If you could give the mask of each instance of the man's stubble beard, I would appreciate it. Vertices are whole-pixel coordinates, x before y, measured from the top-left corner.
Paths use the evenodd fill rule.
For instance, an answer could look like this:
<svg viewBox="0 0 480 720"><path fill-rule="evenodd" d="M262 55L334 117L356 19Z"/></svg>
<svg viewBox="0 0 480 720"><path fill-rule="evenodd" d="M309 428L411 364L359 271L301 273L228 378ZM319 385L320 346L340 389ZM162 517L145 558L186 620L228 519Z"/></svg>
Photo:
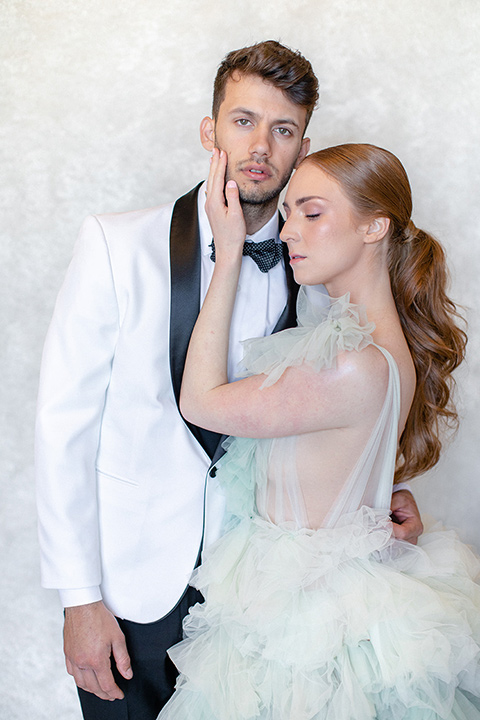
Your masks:
<svg viewBox="0 0 480 720"><path fill-rule="evenodd" d="M252 211L255 206L258 212L264 206L271 206L274 201L278 202L279 195L288 182L293 171L294 167L292 164L292 168L283 175L274 187L269 190L263 190L261 186L262 181L258 181L258 185L254 180L250 190L246 190L239 185L239 196L242 207L251 206ZM229 171L229 167L227 162L226 175L226 182L234 178Z"/></svg>
<svg viewBox="0 0 480 720"><path fill-rule="evenodd" d="M288 182L293 171L294 167L292 164L292 168L283 175L274 188L264 191L261 187L261 181L258 181L258 185L254 185L248 192L238 184L240 201L247 227L258 227L259 223L267 222L276 210L278 205L278 200L281 192ZM226 181L233 179L229 171L228 162L227 160ZM247 232L252 233L247 228Z"/></svg>

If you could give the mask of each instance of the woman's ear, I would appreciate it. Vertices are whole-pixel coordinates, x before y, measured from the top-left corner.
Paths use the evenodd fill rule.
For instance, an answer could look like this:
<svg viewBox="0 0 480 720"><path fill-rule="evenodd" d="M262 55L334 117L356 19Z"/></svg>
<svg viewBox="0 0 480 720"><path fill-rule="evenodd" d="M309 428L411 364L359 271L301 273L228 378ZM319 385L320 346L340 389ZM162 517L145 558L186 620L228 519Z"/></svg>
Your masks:
<svg viewBox="0 0 480 720"><path fill-rule="evenodd" d="M370 222L366 231L365 238L365 242L371 244L381 241L386 235L389 229L390 225L390 219L386 217L377 217Z"/></svg>
<svg viewBox="0 0 480 720"><path fill-rule="evenodd" d="M209 117L204 117L200 124L200 136L201 142L204 148L210 152L212 152L215 146L215 123L213 119Z"/></svg>

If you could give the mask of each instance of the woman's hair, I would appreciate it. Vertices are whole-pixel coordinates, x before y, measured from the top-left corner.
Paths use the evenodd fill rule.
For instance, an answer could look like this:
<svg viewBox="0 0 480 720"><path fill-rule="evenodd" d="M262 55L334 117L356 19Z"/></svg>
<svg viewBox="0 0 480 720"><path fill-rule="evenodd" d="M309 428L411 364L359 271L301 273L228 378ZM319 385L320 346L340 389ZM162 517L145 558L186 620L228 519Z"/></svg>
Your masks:
<svg viewBox="0 0 480 720"><path fill-rule="evenodd" d="M456 428L458 419L451 397L453 386L452 372L465 358L466 333L456 325L460 317L455 305L446 293L448 277L444 250L437 240L422 230L416 228L411 219L412 205L411 189L404 167L392 153L369 144L346 144L323 150L308 156L304 162L313 163L339 183L360 218L388 217L390 224L386 237L388 244L388 265L393 295L402 326L415 366L417 381L412 405L400 440L395 482L407 480L429 469L437 463L442 445L439 435L439 425L442 420L450 427Z"/></svg>
<svg viewBox="0 0 480 720"><path fill-rule="evenodd" d="M229 52L222 61L218 69L214 83L213 104L212 111L213 117L217 119L220 106L224 99L227 81L235 75L252 75L257 76L284 92L288 99L293 103L306 109L306 121L305 130L318 100L318 82L310 62L297 51L292 50L276 41L268 40L252 46Z"/></svg>

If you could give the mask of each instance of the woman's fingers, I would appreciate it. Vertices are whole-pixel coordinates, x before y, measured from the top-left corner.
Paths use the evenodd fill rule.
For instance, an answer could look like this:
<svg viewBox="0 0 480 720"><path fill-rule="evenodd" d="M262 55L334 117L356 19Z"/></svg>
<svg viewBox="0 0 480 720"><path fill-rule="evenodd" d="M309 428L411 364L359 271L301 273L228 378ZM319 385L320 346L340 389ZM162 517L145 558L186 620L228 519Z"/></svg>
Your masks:
<svg viewBox="0 0 480 720"><path fill-rule="evenodd" d="M233 179L227 182L225 189L225 195L228 207L228 211L230 215L234 215L238 220L241 216L243 222L243 213L240 202L238 185Z"/></svg>
<svg viewBox="0 0 480 720"><path fill-rule="evenodd" d="M213 180L213 188L212 186L214 200L218 202L221 206L225 206L224 194L227 159L226 153L222 150L220 151L216 150L215 164Z"/></svg>
<svg viewBox="0 0 480 720"><path fill-rule="evenodd" d="M224 192L226 165L226 153L215 148L212 155L209 176L207 182L207 200L210 205L215 204L222 208L225 208Z"/></svg>
<svg viewBox="0 0 480 720"><path fill-rule="evenodd" d="M210 159L210 167L209 174L207 180L207 185L206 192L207 198L211 197L213 186L213 179L218 161L218 153L217 149L214 149L212 155Z"/></svg>

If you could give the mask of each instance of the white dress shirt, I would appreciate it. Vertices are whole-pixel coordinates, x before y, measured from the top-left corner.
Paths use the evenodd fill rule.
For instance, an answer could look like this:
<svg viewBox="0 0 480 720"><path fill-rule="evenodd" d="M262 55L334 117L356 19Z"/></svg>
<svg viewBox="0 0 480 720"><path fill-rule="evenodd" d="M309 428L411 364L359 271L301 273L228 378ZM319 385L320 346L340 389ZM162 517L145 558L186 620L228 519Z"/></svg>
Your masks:
<svg viewBox="0 0 480 720"><path fill-rule="evenodd" d="M234 380L239 373L239 365L243 355L242 340L269 335L275 327L287 301L287 291L283 259L267 273L262 273L252 258L244 255L241 269L231 327L228 366L228 381ZM214 262L210 259L212 234L205 210L205 185L200 188L198 199L198 209L201 245L201 303L203 303L214 269ZM278 211L261 229L251 236L247 235L247 242L259 242L273 238L280 243L279 232Z"/></svg>

